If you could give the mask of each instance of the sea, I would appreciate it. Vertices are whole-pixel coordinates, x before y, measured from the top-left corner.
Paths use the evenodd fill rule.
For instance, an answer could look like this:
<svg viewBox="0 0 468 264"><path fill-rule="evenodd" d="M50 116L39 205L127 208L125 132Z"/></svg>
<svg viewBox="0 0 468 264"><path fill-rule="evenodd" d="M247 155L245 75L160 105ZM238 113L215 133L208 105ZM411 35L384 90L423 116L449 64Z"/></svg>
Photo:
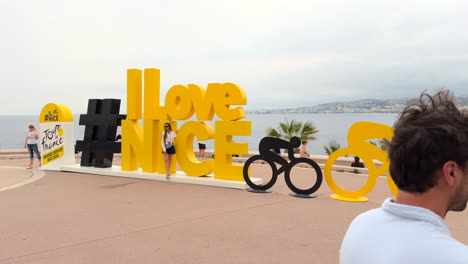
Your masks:
<svg viewBox="0 0 468 264"><path fill-rule="evenodd" d="M327 146L331 140L339 142L342 148L347 146L347 133L351 125L357 122L364 121L378 123L390 126L395 122L398 114L394 113L315 113L311 114L249 114L241 121L251 121L251 136L233 136L234 142L244 142L248 143L250 151L258 151L258 145L261 139L266 136L268 128L277 128L280 122L295 120L303 122L311 121L315 125L319 132L315 134L316 140L308 141L308 152L312 155L325 155L324 146ZM0 135L0 150L17 149L23 149L27 127L28 123L34 123L38 128L38 116L0 116L0 122L1 126ZM79 115L74 115L75 131L75 139L79 140L83 139L84 131L84 126L79 126ZM214 142L210 140L206 142L208 150L214 148ZM179 121L177 125L181 126L184 122ZM198 149L195 139L194 148ZM208 121L214 127L214 122ZM117 134L121 133L119 128Z"/></svg>

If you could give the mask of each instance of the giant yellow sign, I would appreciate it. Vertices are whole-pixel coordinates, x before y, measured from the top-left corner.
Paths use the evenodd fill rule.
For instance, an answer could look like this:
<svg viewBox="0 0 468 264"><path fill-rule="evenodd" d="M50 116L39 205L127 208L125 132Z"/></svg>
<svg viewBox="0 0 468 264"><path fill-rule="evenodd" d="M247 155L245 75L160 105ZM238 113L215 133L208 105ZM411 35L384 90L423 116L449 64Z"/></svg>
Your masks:
<svg viewBox="0 0 468 264"><path fill-rule="evenodd" d="M164 165L161 144L164 123L171 122L173 130L178 132L175 142L176 152L175 158L180 167L189 176L202 176L214 172L214 177L219 179L243 181L242 166L232 164L232 154L243 155L248 153L248 143L232 142L233 136L251 136L251 121L237 121L246 117L243 107L230 107L236 105L247 105L247 99L245 91L238 85L231 83L209 83L206 89L198 85L193 84L185 85L175 85L170 88L165 97L165 105L160 105L160 71L156 69L144 69L144 79L142 70L130 68L127 72L127 120L122 121L122 171L136 170L140 167L145 172L153 172L166 173ZM215 159L208 159L202 162L194 156L193 141L195 136L199 140L207 140L214 139L214 145ZM187 120L195 114L198 121L187 121L178 129L176 120ZM215 122L215 128L203 121L213 120L215 113L221 120ZM172 162L171 174L176 171L176 163ZM143 118L143 126L139 122Z"/></svg>

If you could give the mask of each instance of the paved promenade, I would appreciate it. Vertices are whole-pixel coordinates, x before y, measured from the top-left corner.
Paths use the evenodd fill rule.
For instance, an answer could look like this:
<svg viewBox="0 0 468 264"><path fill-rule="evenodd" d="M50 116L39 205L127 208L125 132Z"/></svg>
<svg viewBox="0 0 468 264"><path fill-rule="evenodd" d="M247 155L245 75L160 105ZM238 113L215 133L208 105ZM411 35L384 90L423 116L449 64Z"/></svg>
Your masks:
<svg viewBox="0 0 468 264"><path fill-rule="evenodd" d="M27 160L0 160L0 189L17 184L16 188L0 191L0 264L29 263L206 263L338 263L338 253L342 238L351 220L360 213L379 206L384 199L391 196L384 178L378 178L377 187L367 196L371 200L366 203L351 203L332 200L328 195L332 194L324 181L315 199L300 199L289 196L289 191L281 175L271 194L255 194L240 190L156 181L48 171L42 174L39 170L28 171L24 168ZM468 244L467 212L449 214L447 220L450 230L458 240ZM341 173L334 178L342 187L357 190L367 178L361 175ZM308 180L305 176L311 169L302 168L295 171L300 176L294 180L305 185ZM266 174L270 171L266 165L255 165L256 172ZM22 181L33 181L21 186Z"/></svg>

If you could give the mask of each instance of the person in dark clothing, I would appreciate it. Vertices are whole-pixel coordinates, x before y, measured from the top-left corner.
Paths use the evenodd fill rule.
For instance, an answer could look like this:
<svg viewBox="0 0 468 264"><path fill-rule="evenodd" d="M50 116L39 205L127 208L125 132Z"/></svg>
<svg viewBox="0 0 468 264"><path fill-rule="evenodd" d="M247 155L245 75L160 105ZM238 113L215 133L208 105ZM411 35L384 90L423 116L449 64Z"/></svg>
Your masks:
<svg viewBox="0 0 468 264"><path fill-rule="evenodd" d="M363 162L360 162L360 158L357 156L355 156L354 161L351 165L351 167L355 167L364 168L364 166Z"/></svg>

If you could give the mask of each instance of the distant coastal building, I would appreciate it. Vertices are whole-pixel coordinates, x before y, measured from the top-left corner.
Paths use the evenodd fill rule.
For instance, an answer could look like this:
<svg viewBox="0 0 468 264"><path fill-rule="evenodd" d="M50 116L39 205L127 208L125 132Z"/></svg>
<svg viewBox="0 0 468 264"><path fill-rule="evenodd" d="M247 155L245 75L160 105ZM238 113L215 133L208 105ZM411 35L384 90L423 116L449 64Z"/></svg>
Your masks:
<svg viewBox="0 0 468 264"><path fill-rule="evenodd" d="M310 107L305 107L282 109L275 109L251 111L247 111L248 113L255 114L294 114L317 113L399 113L406 105L409 98L403 99L388 99L384 100L370 99L365 99L347 102L333 102ZM468 110L468 96L460 96L456 98L460 108Z"/></svg>

